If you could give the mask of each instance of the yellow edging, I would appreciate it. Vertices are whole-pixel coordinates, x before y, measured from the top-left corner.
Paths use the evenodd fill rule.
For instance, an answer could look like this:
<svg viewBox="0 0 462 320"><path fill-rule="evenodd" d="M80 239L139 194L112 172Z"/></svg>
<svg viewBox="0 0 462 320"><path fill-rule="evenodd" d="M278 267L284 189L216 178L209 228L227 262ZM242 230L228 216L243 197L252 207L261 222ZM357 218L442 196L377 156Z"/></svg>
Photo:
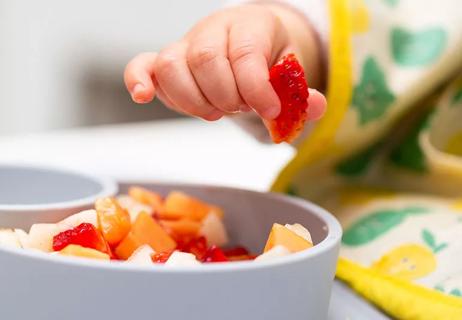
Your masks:
<svg viewBox="0 0 462 320"><path fill-rule="evenodd" d="M272 187L272 191L281 192L285 192L293 177L300 169L322 157L335 135L336 131L344 117L350 102L352 88L351 63L351 23L348 8L348 4L346 0L329 0L331 27L329 58L330 63L329 72L327 99L329 107L325 115L310 135L300 144L297 154L287 166L281 172Z"/></svg>
<svg viewBox="0 0 462 320"><path fill-rule="evenodd" d="M437 291L420 286L408 281L380 273L372 269L362 267L346 259L340 259L337 268L337 277L344 281L362 295L391 315L399 319L412 319L427 320L443 319L447 320L458 319L462 319L462 299L443 294Z"/></svg>

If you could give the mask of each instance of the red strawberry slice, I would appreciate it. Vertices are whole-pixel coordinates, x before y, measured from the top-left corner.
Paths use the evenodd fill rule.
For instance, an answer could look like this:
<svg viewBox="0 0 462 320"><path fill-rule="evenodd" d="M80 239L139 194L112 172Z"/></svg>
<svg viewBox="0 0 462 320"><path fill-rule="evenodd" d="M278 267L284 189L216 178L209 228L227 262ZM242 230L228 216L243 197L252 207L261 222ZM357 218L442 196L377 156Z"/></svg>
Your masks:
<svg viewBox="0 0 462 320"><path fill-rule="evenodd" d="M95 228L93 224L89 223L82 223L74 228L64 231L58 234L53 237L53 250L58 251L63 249L67 246L71 244L79 245L88 248L95 249L108 254L111 255L111 251L106 241L103 237L101 233Z"/></svg>
<svg viewBox="0 0 462 320"><path fill-rule="evenodd" d="M286 142L290 143L298 136L302 129L307 118L307 112L308 104L307 100L309 95L303 68L299 63L294 54L289 54L278 61L274 66L270 68L270 81L280 100L281 104L281 111L277 118L270 121L264 120L265 125L269 131L273 142L277 143Z"/></svg>

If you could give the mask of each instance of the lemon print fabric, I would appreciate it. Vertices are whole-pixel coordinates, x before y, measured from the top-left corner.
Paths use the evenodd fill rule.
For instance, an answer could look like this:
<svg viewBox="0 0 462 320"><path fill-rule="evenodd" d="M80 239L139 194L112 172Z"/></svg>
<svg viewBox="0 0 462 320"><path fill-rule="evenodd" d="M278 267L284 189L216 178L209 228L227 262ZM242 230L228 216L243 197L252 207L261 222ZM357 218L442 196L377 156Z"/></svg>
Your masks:
<svg viewBox="0 0 462 320"><path fill-rule="evenodd" d="M401 246L400 246L387 253L379 260L372 265L372 268L386 274L409 280L417 279L427 275L435 270L437 263L433 253L430 249L418 244L406 244Z"/></svg>
<svg viewBox="0 0 462 320"><path fill-rule="evenodd" d="M392 29L391 34L391 45L392 55L396 63L402 66L412 67L428 65L438 59L446 46L447 38L446 32L441 27L433 27L418 31L413 31L398 27Z"/></svg>
<svg viewBox="0 0 462 320"><path fill-rule="evenodd" d="M342 244L350 246L358 246L366 244L385 234L388 231L402 223L408 216L415 215L425 214L428 209L421 207L409 207L402 209L387 209L379 210L365 216L354 223L346 230L342 239Z"/></svg>
<svg viewBox="0 0 462 320"><path fill-rule="evenodd" d="M352 107L358 111L360 125L365 125L372 121L380 119L385 114L387 110L394 101L395 97L388 86L386 79L385 73L377 62L375 58L371 56L366 59L363 65L359 84L354 88L352 100Z"/></svg>

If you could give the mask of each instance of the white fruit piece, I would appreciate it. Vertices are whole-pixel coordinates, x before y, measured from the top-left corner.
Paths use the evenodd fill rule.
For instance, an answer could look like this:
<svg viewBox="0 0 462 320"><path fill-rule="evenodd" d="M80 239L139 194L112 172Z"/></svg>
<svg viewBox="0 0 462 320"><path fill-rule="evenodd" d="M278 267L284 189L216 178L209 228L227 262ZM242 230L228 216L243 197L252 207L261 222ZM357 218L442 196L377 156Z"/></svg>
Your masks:
<svg viewBox="0 0 462 320"><path fill-rule="evenodd" d="M31 226L26 242L26 248L33 249L41 250L39 251L49 252L53 251L52 248L53 237L61 231L57 224L35 224Z"/></svg>
<svg viewBox="0 0 462 320"><path fill-rule="evenodd" d="M266 252L256 257L254 261L269 261L278 258L286 256L290 254L290 251L285 247L281 245L277 245Z"/></svg>
<svg viewBox="0 0 462 320"><path fill-rule="evenodd" d="M178 251L174 251L165 264L167 266L172 266L176 267L179 266L191 266L200 265L201 263L196 259L195 255Z"/></svg>
<svg viewBox="0 0 462 320"><path fill-rule="evenodd" d="M21 248L22 247L17 233L12 229L0 229L0 246L5 247L17 248Z"/></svg>
<svg viewBox="0 0 462 320"><path fill-rule="evenodd" d="M128 211L130 215L131 221L134 222L139 214L139 213L144 212L145 212L151 215L153 213L153 209L149 206L139 202L135 200L131 197L127 195L119 195L116 199L121 207Z"/></svg>
<svg viewBox="0 0 462 320"><path fill-rule="evenodd" d="M28 233L21 229L14 229L15 232L18 238L20 244L22 248L25 248L29 245L27 244L28 238Z"/></svg>
<svg viewBox="0 0 462 320"><path fill-rule="evenodd" d="M293 232L299 236L303 238L311 243L313 243L310 232L304 227L300 224L296 223L297 224L286 224L285 227Z"/></svg>
<svg viewBox="0 0 462 320"><path fill-rule="evenodd" d="M214 212L210 212L203 220L199 233L204 236L205 236L208 241L209 245L224 246L228 241L228 237L226 229L223 222Z"/></svg>
<svg viewBox="0 0 462 320"><path fill-rule="evenodd" d="M85 210L78 213L72 215L59 222L58 223L58 227L63 231L74 228L83 223L89 223L93 224L97 229L98 227L97 216L96 210L91 209L93 210Z"/></svg>
<svg viewBox="0 0 462 320"><path fill-rule="evenodd" d="M156 252L148 245L142 245L132 253L132 255L126 260L126 264L127 263L138 265L152 265L153 263L151 256Z"/></svg>

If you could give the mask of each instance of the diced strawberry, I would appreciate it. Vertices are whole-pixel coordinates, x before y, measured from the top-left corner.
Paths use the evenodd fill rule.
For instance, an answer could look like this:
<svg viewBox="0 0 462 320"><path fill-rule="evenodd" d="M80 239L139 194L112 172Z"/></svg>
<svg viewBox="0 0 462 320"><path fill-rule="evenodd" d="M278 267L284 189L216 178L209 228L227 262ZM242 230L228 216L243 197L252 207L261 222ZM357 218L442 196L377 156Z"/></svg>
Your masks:
<svg viewBox="0 0 462 320"><path fill-rule="evenodd" d="M207 251L207 240L205 237L201 236L202 237L192 238L184 238L181 240L177 240L177 250L184 252L190 253L194 254L197 258L198 260L202 260L205 255Z"/></svg>
<svg viewBox="0 0 462 320"><path fill-rule="evenodd" d="M222 262L226 262L230 260L228 259L220 248L216 246L211 246L207 251L204 256L202 260L203 262L207 263Z"/></svg>
<svg viewBox="0 0 462 320"><path fill-rule="evenodd" d="M58 251L62 250L67 246L71 244L79 245L83 247L94 249L106 253L111 254L109 246L103 237L101 233L97 230L93 224L89 223L82 223L76 227L62 232L58 234L53 237L53 250Z"/></svg>
<svg viewBox="0 0 462 320"><path fill-rule="evenodd" d="M305 79L303 67L298 62L294 54L288 54L270 68L270 81L281 102L281 111L278 117L273 120L264 122L271 135L272 140L276 143L287 142L292 142L298 135L302 129L307 118L307 112L308 104L307 100L309 95L308 91L308 87Z"/></svg>
<svg viewBox="0 0 462 320"><path fill-rule="evenodd" d="M241 256L248 255L249 253L249 251L244 247L241 246L237 246L232 248L227 249L223 249L224 254L228 257Z"/></svg>
<svg viewBox="0 0 462 320"><path fill-rule="evenodd" d="M161 252L159 253L154 253L151 257L152 261L155 263L163 264L164 263L167 261L173 252Z"/></svg>

